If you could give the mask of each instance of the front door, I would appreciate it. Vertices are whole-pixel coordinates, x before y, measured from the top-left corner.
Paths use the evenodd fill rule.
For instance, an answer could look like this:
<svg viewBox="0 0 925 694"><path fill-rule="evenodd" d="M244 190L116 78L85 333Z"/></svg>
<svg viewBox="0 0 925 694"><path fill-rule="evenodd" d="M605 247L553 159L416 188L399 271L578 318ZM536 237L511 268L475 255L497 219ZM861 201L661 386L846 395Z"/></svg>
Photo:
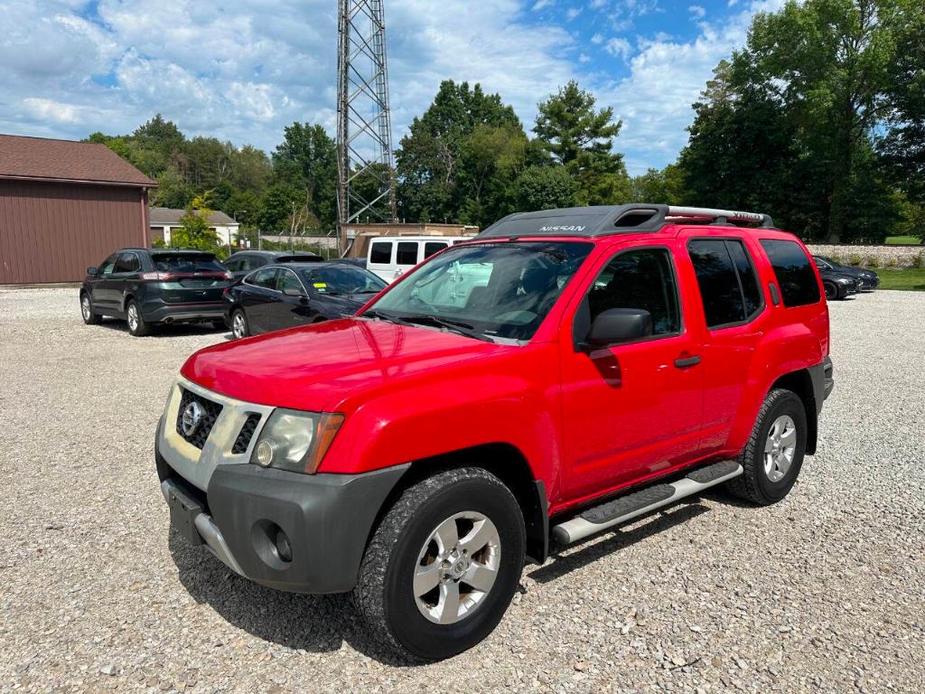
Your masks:
<svg viewBox="0 0 925 694"><path fill-rule="evenodd" d="M246 291L241 294L241 303L246 316L251 333L256 334L272 330L271 322L272 304L278 301L280 294L276 289L277 268L272 267L259 269L242 281Z"/></svg>
<svg viewBox="0 0 925 694"><path fill-rule="evenodd" d="M604 263L579 306L574 325L576 342L581 343L595 317L608 308L630 308L647 310L652 318L652 335L633 342L590 350L564 343L562 367L565 469L563 475L564 501L574 500L640 480L691 461L697 456L702 402L702 372L699 368L700 343L696 333L688 329L689 318L680 303L673 240L665 243L621 250Z"/></svg>
<svg viewBox="0 0 925 694"><path fill-rule="evenodd" d="M120 305L121 295L118 287L118 283L113 277L115 267L119 254L115 253L108 258L98 267L98 272L91 284L91 298L95 311L109 315L113 315L121 309Z"/></svg>

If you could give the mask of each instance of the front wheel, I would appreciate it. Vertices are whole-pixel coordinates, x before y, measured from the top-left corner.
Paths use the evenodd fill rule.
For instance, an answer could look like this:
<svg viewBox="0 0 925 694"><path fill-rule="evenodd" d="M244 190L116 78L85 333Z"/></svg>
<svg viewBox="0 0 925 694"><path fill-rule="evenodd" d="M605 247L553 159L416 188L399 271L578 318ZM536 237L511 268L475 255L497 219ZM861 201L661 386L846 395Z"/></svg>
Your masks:
<svg viewBox="0 0 925 694"><path fill-rule="evenodd" d="M93 309L92 302L88 293L82 293L80 298L82 319L86 325L97 325L101 323L101 318Z"/></svg>
<svg viewBox="0 0 925 694"><path fill-rule="evenodd" d="M828 282L824 283L825 294L827 301L831 301L835 300L839 298L838 294L839 294L837 286L835 284Z"/></svg>
<svg viewBox="0 0 925 694"><path fill-rule="evenodd" d="M369 632L387 648L411 659L436 660L447 658L474 646L494 630L510 603L522 572L525 549L524 521L515 497L499 479L481 468L462 468L439 473L408 488L389 510L375 532L365 552L353 598L358 610L369 626Z"/></svg>
<svg viewBox="0 0 925 694"><path fill-rule="evenodd" d="M727 483L728 488L736 495L759 505L768 505L778 502L788 495L799 474L805 453L807 437L807 417L803 401L793 392L785 389L775 389L768 394L759 412L753 432L740 458L743 474Z"/></svg>

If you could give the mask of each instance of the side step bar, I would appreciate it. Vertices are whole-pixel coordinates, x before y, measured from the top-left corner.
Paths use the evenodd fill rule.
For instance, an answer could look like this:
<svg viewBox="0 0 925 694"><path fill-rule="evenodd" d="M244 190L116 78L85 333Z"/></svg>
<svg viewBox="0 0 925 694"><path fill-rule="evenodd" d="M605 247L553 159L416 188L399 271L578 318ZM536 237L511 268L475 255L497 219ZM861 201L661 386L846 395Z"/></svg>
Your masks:
<svg viewBox="0 0 925 694"><path fill-rule="evenodd" d="M738 461L728 460L711 464L691 471L683 478L671 483L660 483L623 496L584 511L579 515L554 526L553 535L560 544L572 544L589 536L620 524L686 497L741 475L743 470Z"/></svg>

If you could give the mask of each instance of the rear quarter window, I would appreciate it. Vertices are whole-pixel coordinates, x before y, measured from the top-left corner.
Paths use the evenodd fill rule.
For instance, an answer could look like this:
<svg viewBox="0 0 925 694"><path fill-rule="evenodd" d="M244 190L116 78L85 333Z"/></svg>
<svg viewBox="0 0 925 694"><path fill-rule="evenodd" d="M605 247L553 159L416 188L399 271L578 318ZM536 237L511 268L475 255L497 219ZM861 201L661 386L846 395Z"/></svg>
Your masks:
<svg viewBox="0 0 925 694"><path fill-rule="evenodd" d="M793 241L774 239L762 239L760 242L766 253L774 270L781 292L784 305L790 307L816 303L821 299L815 272L812 269L810 260L799 244Z"/></svg>
<svg viewBox="0 0 925 694"><path fill-rule="evenodd" d="M399 242L397 245L397 257L396 264L409 266L417 264L418 246L418 242Z"/></svg>

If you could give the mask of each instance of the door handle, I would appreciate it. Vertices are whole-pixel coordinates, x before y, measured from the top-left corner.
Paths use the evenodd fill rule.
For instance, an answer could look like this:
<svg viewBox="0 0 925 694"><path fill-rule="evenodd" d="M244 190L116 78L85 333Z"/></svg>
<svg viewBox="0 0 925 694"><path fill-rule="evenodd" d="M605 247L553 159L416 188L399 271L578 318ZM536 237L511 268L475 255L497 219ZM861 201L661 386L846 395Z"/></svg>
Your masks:
<svg viewBox="0 0 925 694"><path fill-rule="evenodd" d="M675 367L680 368L686 368L697 365L701 362L701 358L698 354L694 356L684 357L675 359L674 363Z"/></svg>

